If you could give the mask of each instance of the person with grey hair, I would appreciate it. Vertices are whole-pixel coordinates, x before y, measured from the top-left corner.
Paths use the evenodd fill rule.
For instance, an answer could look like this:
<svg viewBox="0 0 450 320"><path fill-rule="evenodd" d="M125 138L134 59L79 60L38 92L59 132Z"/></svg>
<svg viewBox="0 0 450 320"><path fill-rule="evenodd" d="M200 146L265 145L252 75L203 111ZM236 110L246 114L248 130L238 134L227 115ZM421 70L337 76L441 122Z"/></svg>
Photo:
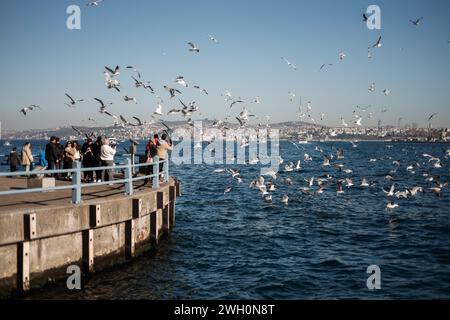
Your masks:
<svg viewBox="0 0 450 320"><path fill-rule="evenodd" d="M108 138L105 138L101 147L100 152L100 158L102 162L102 166L108 167L112 167L114 164L114 158L116 151L115 146L111 146ZM111 169L106 169L104 172L104 177L102 177L103 182L104 181L113 181L113 170Z"/></svg>

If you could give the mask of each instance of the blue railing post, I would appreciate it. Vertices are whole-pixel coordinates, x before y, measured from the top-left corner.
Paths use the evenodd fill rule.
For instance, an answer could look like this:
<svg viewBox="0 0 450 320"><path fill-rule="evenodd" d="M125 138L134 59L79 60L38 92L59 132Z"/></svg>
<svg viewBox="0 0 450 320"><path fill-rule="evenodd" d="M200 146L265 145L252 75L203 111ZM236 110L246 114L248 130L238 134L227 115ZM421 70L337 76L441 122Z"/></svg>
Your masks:
<svg viewBox="0 0 450 320"><path fill-rule="evenodd" d="M132 162L131 158L127 158L126 160L126 164L127 166L125 170L125 181L126 179L125 188L125 194L130 196L131 195L133 194L133 177Z"/></svg>
<svg viewBox="0 0 450 320"><path fill-rule="evenodd" d="M74 161L73 163L73 167L75 170L72 175L72 186L73 184L72 193L72 203L77 204L81 203L81 194L82 196L81 187L81 162L79 161Z"/></svg>
<svg viewBox="0 0 450 320"><path fill-rule="evenodd" d="M155 156L153 162L154 163L153 166L154 170L153 171L154 176L153 177L153 185L152 183L153 188L159 188L159 174L160 176L159 169L159 157L157 156Z"/></svg>
<svg viewBox="0 0 450 320"><path fill-rule="evenodd" d="M164 169L164 181L167 182L169 181L169 159L167 159L165 160Z"/></svg>

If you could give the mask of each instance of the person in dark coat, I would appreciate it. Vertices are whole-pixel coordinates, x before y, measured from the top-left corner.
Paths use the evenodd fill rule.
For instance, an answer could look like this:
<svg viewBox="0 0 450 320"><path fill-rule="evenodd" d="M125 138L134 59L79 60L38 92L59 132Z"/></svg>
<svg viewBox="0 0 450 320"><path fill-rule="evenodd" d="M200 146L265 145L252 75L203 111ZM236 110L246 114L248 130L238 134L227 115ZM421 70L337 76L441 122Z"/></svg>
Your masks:
<svg viewBox="0 0 450 320"><path fill-rule="evenodd" d="M8 160L10 167L10 171L12 172L16 172L17 170L17 166L19 166L21 162L17 153L17 148L13 146L12 150L9 155Z"/></svg>
<svg viewBox="0 0 450 320"><path fill-rule="evenodd" d="M48 164L47 168L50 170L53 170L57 168L56 166L58 158L58 152L56 144L56 137L52 136L50 139L50 142L46 144L45 151L45 160L46 160Z"/></svg>
<svg viewBox="0 0 450 320"><path fill-rule="evenodd" d="M103 137L99 136L96 141L93 145L92 150L95 160L95 166L97 167L101 167L102 165L102 161L100 157L102 142L102 138ZM95 172L95 176L96 182L101 182L102 177L103 173L103 170L96 170Z"/></svg>

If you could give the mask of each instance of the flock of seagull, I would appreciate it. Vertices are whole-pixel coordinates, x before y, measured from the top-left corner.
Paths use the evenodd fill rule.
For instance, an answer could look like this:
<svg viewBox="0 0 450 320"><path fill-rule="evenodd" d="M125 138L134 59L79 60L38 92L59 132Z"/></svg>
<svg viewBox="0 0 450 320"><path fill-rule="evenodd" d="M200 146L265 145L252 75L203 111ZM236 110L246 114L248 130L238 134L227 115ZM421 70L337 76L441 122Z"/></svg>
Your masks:
<svg viewBox="0 0 450 320"><path fill-rule="evenodd" d="M184 76L180 75L175 78L172 85L168 84L163 86L169 101L177 100L179 106L171 108L167 113L163 112L165 101L155 90L150 81L143 80L141 72L135 67L130 65L125 68L129 72L135 88L140 88L157 98L157 104L149 121L143 121L136 116L132 117L133 121L127 120L123 115L110 112L109 107L113 104L97 97L93 98L98 104L100 114L111 117L116 125L136 127L154 123L158 121L170 130L161 118L164 114L169 115L179 114L187 119L187 123L193 127L192 115L200 110L195 101L185 102L180 98L184 89L191 88L198 90L200 94L209 95L208 90L196 84L192 85ZM237 120L241 128L247 125L251 117L258 118L256 115L250 114L244 105L253 104L259 104L263 101L260 96L249 99L233 96L229 89L225 89L221 95L229 106L225 118L221 120L214 119L213 126L224 130L228 129L227 123L230 119ZM300 189L303 193L321 195L330 184L335 183L337 194L344 194L344 183L347 188L355 186L351 178L336 178L327 173L322 177L313 177L305 179L306 185ZM251 182L250 187L260 191L264 201L269 202L273 201L271 192L276 190L277 173L270 171L271 182L262 175ZM103 71L105 87L122 95L122 88L120 80L122 69L118 65L114 67L105 66ZM351 122L341 117L341 127L349 127L349 123L359 127L363 125L364 118L372 118L371 106L362 107L357 105L352 116ZM326 155L320 147L316 146L316 150L322 154L324 168L334 165L339 171L345 174L351 174L352 170L341 163L334 163L334 158L338 160L344 158L342 149L337 149L335 158L332 154ZM403 191L398 190L395 183L387 190L383 190L389 198L405 198L414 197L419 193L424 192L425 188L418 186L407 188ZM300 96L300 103L297 115L300 120L305 120L316 125L316 121L312 114L312 102L308 101L304 107ZM442 183L439 178L424 172L425 181L436 184L428 189L440 197L442 188L446 187L449 183ZM65 93L67 100L64 104L70 108L76 108L79 103L84 103L85 99L74 98L71 94ZM375 42L368 47L368 58L373 59L372 50L382 48L382 39L380 35ZM430 155L424 155L435 169L443 166L441 159ZM290 163L284 166L284 172L301 171L301 159L296 164ZM189 54L200 54L200 49L194 42L189 41L186 48ZM238 170L228 169L226 171L239 183L243 183ZM27 115L31 110L40 109L38 105L33 104L19 110L23 115ZM138 104L137 98L129 95L123 95L123 102ZM294 71L299 70L295 64L283 56L281 60ZM420 166L419 162L407 166L406 171L413 174ZM335 64L328 61L319 67L319 72L324 72ZM360 187L373 187L378 182L369 182L365 179L361 179ZM419 26L422 22L424 17L409 21L415 26ZM296 96L295 92L289 91L288 96L289 101L294 103ZM346 60L347 54L341 50L338 54L339 61ZM376 83L371 83L368 88L369 93L376 93ZM87 3L88 6L99 6L104 0L98 0ZM390 200L386 207L390 210L395 208L399 205ZM303 161L307 163L314 160L310 155L304 153ZM211 43L218 44L219 42L212 34L207 35ZM241 111L231 116L231 111L238 106L243 106ZM385 87L382 91L383 96L390 96L391 90ZM285 178L282 183L289 185L293 185L293 179ZM396 170L392 170L384 179L391 180ZM283 195L281 202L287 204L289 200L288 195ZM326 116L325 112L320 112L320 121L324 121ZM233 187L228 187L224 190L224 194L232 192ZM260 160L255 158L248 162L256 165ZM265 115L267 122L265 126L269 127L270 116ZM429 122L438 113L434 113L427 118ZM241 147L248 145L248 141L241 141ZM72 126L75 131L81 135L81 131ZM400 161L396 160L394 164L400 167ZM367 16L363 14L363 21L367 21ZM356 142L351 142L354 148L357 148ZM221 172L226 170L217 168L216 172ZM300 150L295 142L290 142L295 146ZM450 156L449 150L447 150L446 157ZM379 159L370 159L371 163ZM388 112L385 107L381 112ZM284 163L280 156L280 164ZM96 121L90 117L89 121ZM317 182L317 189L313 188ZM260 122L257 126L263 126ZM367 112L367 116L362 115Z"/></svg>
<svg viewBox="0 0 450 320"><path fill-rule="evenodd" d="M372 180L362 177L357 183L353 177L354 171L345 161L344 150L338 147L333 153L333 145L330 152L325 152L319 145L315 146L313 155L308 154L303 146L299 146L294 141L289 142L299 150L303 149L303 159L299 159L296 163L290 162L283 167L279 172L270 171L250 181L249 188L259 191L264 202L274 204L273 196L278 188L277 182L311 196L319 196L325 193L332 194L334 189L335 194L342 195L352 188L365 189L384 194L388 200L385 209L390 211L400 206L394 199L411 199L427 192L441 198L444 187L445 189L450 183L441 179L445 167L442 158L426 153L416 156L416 160L406 160L395 158L389 154L378 158L370 158L366 160L373 166L375 162L391 163L382 180ZM228 174L232 182L240 186L244 181L242 176L238 169L217 168L212 172ZM421 175L424 183L420 185L409 185L401 180L403 175L411 176L416 174ZM319 176L305 177L304 173L312 171L311 168L322 158L321 169L324 173ZM279 201L287 206L290 197L284 193ZM261 161L255 156L245 164L255 164ZM233 191L234 187L228 185L222 193L227 194ZM450 149L447 149L443 155L446 160L450 159ZM351 147L355 150L360 146L351 140ZM281 167L284 162L283 158L279 157L278 163ZM393 145L386 145L386 149L392 149ZM389 189L385 189L385 185L391 183Z"/></svg>

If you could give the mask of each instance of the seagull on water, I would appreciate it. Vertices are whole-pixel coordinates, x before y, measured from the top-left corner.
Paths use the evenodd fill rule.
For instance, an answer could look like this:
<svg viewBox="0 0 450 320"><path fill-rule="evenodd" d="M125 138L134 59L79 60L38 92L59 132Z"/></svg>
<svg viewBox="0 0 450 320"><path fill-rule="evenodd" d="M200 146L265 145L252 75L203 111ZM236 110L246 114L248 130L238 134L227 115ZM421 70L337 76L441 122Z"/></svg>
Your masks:
<svg viewBox="0 0 450 320"><path fill-rule="evenodd" d="M398 207L399 207L399 205L391 201L392 202L389 202L386 206L386 210L392 210Z"/></svg>

